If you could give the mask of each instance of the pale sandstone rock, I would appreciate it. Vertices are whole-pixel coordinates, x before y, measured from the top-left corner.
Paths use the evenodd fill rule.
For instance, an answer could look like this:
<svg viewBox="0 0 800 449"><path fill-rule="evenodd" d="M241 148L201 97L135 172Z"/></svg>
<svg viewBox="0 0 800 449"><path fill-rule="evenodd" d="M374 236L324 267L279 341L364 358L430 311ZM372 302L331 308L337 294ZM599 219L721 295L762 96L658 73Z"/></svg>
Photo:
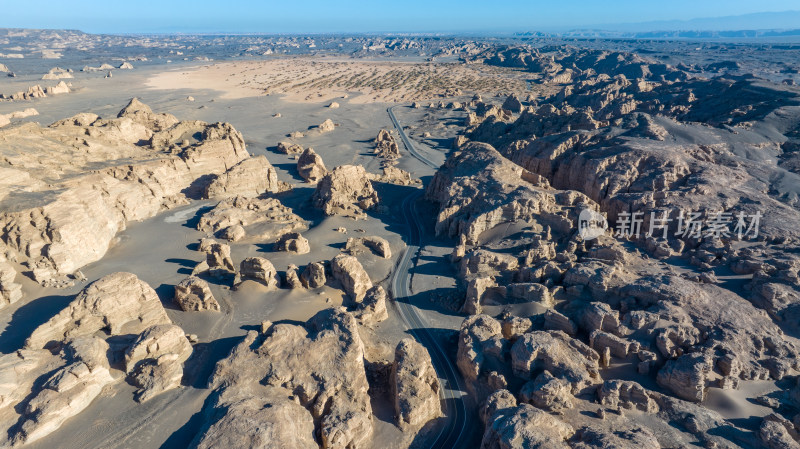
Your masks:
<svg viewBox="0 0 800 449"><path fill-rule="evenodd" d="M290 252L296 254L305 254L311 251L310 250L309 241L298 232L293 232L282 235L277 241L274 246L274 251L281 251Z"/></svg>
<svg viewBox="0 0 800 449"><path fill-rule="evenodd" d="M300 278L297 273L298 267L292 264L288 266L285 275L285 285L291 289L305 288Z"/></svg>
<svg viewBox="0 0 800 449"><path fill-rule="evenodd" d="M710 357L702 354L686 354L674 360L668 360L664 367L658 372L657 381L659 385L669 389L679 397L683 399L696 402L700 402L705 398L708 378L711 374L713 367Z"/></svg>
<svg viewBox="0 0 800 449"><path fill-rule="evenodd" d="M392 367L391 378L396 419L402 429L417 429L429 421L442 415L439 393L440 389L439 381L427 350L421 344L410 338L402 339L396 348L394 362Z"/></svg>
<svg viewBox="0 0 800 449"><path fill-rule="evenodd" d="M71 274L82 266L100 259L104 255L117 232L125 228L128 222L148 218L165 209L185 202L184 192L200 177L223 172L248 156L241 135L227 124L208 125L198 130L199 140L187 147L176 148L176 154L154 153L143 146L153 133L175 124L178 120L166 114L155 114L136 100L120 113L120 118L103 120L87 113L42 129L33 123L5 137L17 140L24 137L27 146L35 149L38 141L54 155L45 161L26 153L15 153L9 161L16 166L25 167L34 178L48 181L31 185L38 195L19 204L14 192L5 198L0 221L9 232L7 239L11 249L25 255L36 280L44 282L62 275Z"/></svg>
<svg viewBox="0 0 800 449"><path fill-rule="evenodd" d="M152 128L156 131L168 128L178 123L178 119L170 114L163 113L159 114L154 113L150 107L143 104L138 98L134 98L118 113L118 118L128 117L137 122Z"/></svg>
<svg viewBox="0 0 800 449"><path fill-rule="evenodd" d="M323 210L326 215L344 215L356 218L366 218L365 211L374 208L379 202L378 196L372 186L368 175L362 166L344 165L336 168L324 176L317 186L312 198L314 206Z"/></svg>
<svg viewBox="0 0 800 449"><path fill-rule="evenodd" d="M487 289L498 286L497 285L493 277L481 277L470 280L467 287L465 299L462 308L462 313L470 315L480 314L482 309L481 306L481 301Z"/></svg>
<svg viewBox="0 0 800 449"><path fill-rule="evenodd" d="M183 374L183 369L182 362L177 354L169 353L160 356L154 359L148 359L137 365L133 372L129 374L131 381L138 389L134 394L134 399L138 402L145 402L166 391L177 388L181 385Z"/></svg>
<svg viewBox="0 0 800 449"><path fill-rule="evenodd" d="M67 307L36 329L26 341L25 348L38 349L44 347L51 342L60 342L70 338L91 335L101 330L106 330L111 336L126 333L137 334L151 325L171 323L155 291L146 283L140 280L134 274L119 272L104 277L94 282L81 291Z"/></svg>
<svg viewBox="0 0 800 449"><path fill-rule="evenodd" d="M232 242L240 241L246 237L247 233L242 225L233 225L223 229L219 234L219 237L225 240Z"/></svg>
<svg viewBox="0 0 800 449"><path fill-rule="evenodd" d="M8 260L6 256L6 247L0 241L0 309L6 306L14 303L21 299L23 295L21 284L15 282L17 272Z"/></svg>
<svg viewBox="0 0 800 449"><path fill-rule="evenodd" d="M325 265L323 262L312 262L307 265L300 276L300 280L305 288L318 288L324 286L326 282Z"/></svg>
<svg viewBox="0 0 800 449"><path fill-rule="evenodd" d="M218 363L208 386L218 392L206 415L209 420L202 435L197 435L202 447L210 447L217 442L250 443L264 441L268 437L281 438L269 444L284 447L313 447L313 434L318 435L322 448L340 449L369 447L373 429L372 412L364 363L364 346L359 336L357 323L353 317L342 309L329 309L318 313L303 326L288 324L268 325L261 336L252 330L227 358ZM252 398L259 401L245 405L241 402ZM270 403L269 411L263 407Z"/></svg>
<svg viewBox="0 0 800 449"><path fill-rule="evenodd" d="M633 342L603 331L595 330L590 334L589 345L599 353L602 353L607 347L611 355L620 358L625 358L630 354L638 353L640 345L638 342Z"/></svg>
<svg viewBox="0 0 800 449"><path fill-rule="evenodd" d="M248 197L255 197L266 192L273 193L280 191L280 187L275 169L269 162L265 156L261 155L243 160L222 174L218 175L206 188L204 198L211 198L241 196Z"/></svg>
<svg viewBox="0 0 800 449"><path fill-rule="evenodd" d="M630 430L613 432L590 427L586 426L578 430L570 441L571 449L609 448L626 449L661 449L662 446L653 431L644 427L635 427Z"/></svg>
<svg viewBox="0 0 800 449"><path fill-rule="evenodd" d="M361 303L357 305L356 309L352 312L360 324L370 326L388 319L388 312L386 306L386 302L387 294L383 287L379 286L374 286L367 291Z"/></svg>
<svg viewBox="0 0 800 449"><path fill-rule="evenodd" d="M499 274L503 271L513 270L518 267L519 263L518 259L512 255L493 252L482 249L478 249L467 252L459 263L459 273L462 277L467 278L477 275L482 277Z"/></svg>
<svg viewBox="0 0 800 449"><path fill-rule="evenodd" d="M173 300L183 311L207 311L205 310L220 312L220 306L214 297L207 282L191 275L175 286L175 291Z"/></svg>
<svg viewBox="0 0 800 449"><path fill-rule="evenodd" d="M582 312L580 322L582 328L588 332L596 330L601 330L614 333L620 327L619 315L618 311L612 309L608 304L597 302L591 302Z"/></svg>
<svg viewBox="0 0 800 449"><path fill-rule="evenodd" d="M60 367L49 374L42 384L32 391L26 390L31 393L30 399L25 405L19 425L10 436L12 441L19 443L31 443L55 431L68 419L80 413L101 393L105 386L115 382L109 370L109 363L106 355L110 346L102 339L94 337L80 337L67 343L62 352L61 357L57 357Z"/></svg>
<svg viewBox="0 0 800 449"><path fill-rule="evenodd" d="M501 107L506 110L516 113L522 112L523 106L520 101L515 95L510 95L505 101Z"/></svg>
<svg viewBox="0 0 800 449"><path fill-rule="evenodd" d="M293 142L282 141L277 144L277 151L284 154L300 154L304 152L303 147Z"/></svg>
<svg viewBox="0 0 800 449"><path fill-rule="evenodd" d="M437 172L426 191L427 198L440 204L436 227L436 233L452 236L465 235L467 244L478 244L481 233L504 222L515 221L537 221L561 227L572 227L573 223L564 219L559 213L565 209L571 209L581 203L589 203L590 199L578 192L537 188L525 179L531 179L530 173L506 159L492 147L482 143L471 142L464 145L457 151L452 152L445 163Z"/></svg>
<svg viewBox="0 0 800 449"><path fill-rule="evenodd" d="M229 245L221 243L213 243L210 247L206 254L206 264L210 273L215 276L225 276L229 274L233 274L237 271L231 257L231 251Z"/></svg>
<svg viewBox="0 0 800 449"><path fill-rule="evenodd" d="M578 340L572 338L562 332L554 331L535 331L524 335L516 341L510 350L513 371L516 375L523 378L530 378L532 373L538 369L544 369L550 371L554 376L565 379L571 384L573 392L577 393L586 387L599 382L599 355L592 349Z"/></svg>
<svg viewBox="0 0 800 449"><path fill-rule="evenodd" d="M16 439L29 443L37 440L51 433L60 427L67 419L80 413L100 394L105 386L115 382L107 366L98 366L91 368L83 362L76 362L61 369L46 380L41 391L27 403L24 413L25 418Z"/></svg>
<svg viewBox="0 0 800 449"><path fill-rule="evenodd" d="M35 380L46 373L54 370L62 363L61 359L53 355L47 350L22 350L0 355L0 411L23 400L30 392Z"/></svg>
<svg viewBox="0 0 800 449"><path fill-rule="evenodd" d="M209 419L213 422L204 432L197 435L195 448L208 449L223 447L240 447L263 448L272 447L278 444L282 447L294 449L319 449L314 437L315 431L313 416L301 405L293 401L286 400L286 393L281 389L270 389L256 397L241 397L231 403L225 403L225 408L215 408Z"/></svg>
<svg viewBox="0 0 800 449"><path fill-rule="evenodd" d="M552 295L547 287L538 283L513 283L506 286L506 294L508 298L523 302L536 302L546 307L553 307L553 299Z"/></svg>
<svg viewBox="0 0 800 449"><path fill-rule="evenodd" d="M211 234L216 234L232 226L242 226L249 237L254 239L273 240L287 233L301 231L307 228L306 222L293 212L291 208L284 206L277 198L268 198L264 199L237 197L223 200L212 209L201 217L197 226L198 230Z"/></svg>
<svg viewBox="0 0 800 449"><path fill-rule="evenodd" d="M328 172L321 157L310 147L304 150L297 161L297 169L301 177L308 182L313 183L319 182Z"/></svg>
<svg viewBox="0 0 800 449"><path fill-rule="evenodd" d="M776 414L772 414L764 418L758 432L759 439L768 449L796 449L800 448L800 444L797 440L797 431L792 423Z"/></svg>
<svg viewBox="0 0 800 449"><path fill-rule="evenodd" d="M397 160L400 156L400 152L397 143L392 135L386 129L382 129L375 140L375 145L376 147L374 151L377 155L390 160Z"/></svg>
<svg viewBox="0 0 800 449"><path fill-rule="evenodd" d="M272 263L267 259L260 257L249 257L241 261L239 273L241 280L254 280L261 283L270 289L278 287L279 280L277 271Z"/></svg>
<svg viewBox="0 0 800 449"><path fill-rule="evenodd" d="M318 133L323 134L321 133L326 133L334 130L336 125L334 123L331 119L326 119L326 120L315 128Z"/></svg>
<svg viewBox="0 0 800 449"><path fill-rule="evenodd" d="M379 175L375 174L368 174L368 175L372 181L406 186L411 185L422 184L421 179L413 178L410 172L404 170L392 165L385 165L382 169L382 174Z"/></svg>
<svg viewBox="0 0 800 449"><path fill-rule="evenodd" d="M486 395L487 386L491 368L505 365L505 358L509 345L502 335L502 325L496 320L486 315L473 315L463 321L459 335L457 365L462 375L467 382L467 386L471 392L477 394L479 398Z"/></svg>
<svg viewBox="0 0 800 449"><path fill-rule="evenodd" d="M361 303L367 292L373 285L371 280L361 264L356 257L343 254L335 256L331 261L331 269L333 277L341 283L345 291L353 302L357 303Z"/></svg>
<svg viewBox="0 0 800 449"><path fill-rule="evenodd" d="M54 86L48 87L45 89L45 93L51 95L67 94L71 92L69 85L63 81L61 81Z"/></svg>
<svg viewBox="0 0 800 449"><path fill-rule="evenodd" d="M655 414L660 410L657 402L658 394L652 392L646 389L639 384L632 381L608 380L598 389L598 399L602 405L612 409L637 409L647 413Z"/></svg>
<svg viewBox="0 0 800 449"><path fill-rule="evenodd" d="M385 259L391 258L391 249L388 241L382 237L376 236L366 236L368 237L348 238L344 249L354 255L361 252L360 248L363 246L373 251L379 256Z"/></svg>
<svg viewBox="0 0 800 449"><path fill-rule="evenodd" d="M573 408L573 397L570 384L566 380L553 377L548 371L544 371L532 381L527 382L522 388L520 392L520 401L529 403L540 409L548 411L560 411L566 409Z"/></svg>
<svg viewBox="0 0 800 449"><path fill-rule="evenodd" d="M577 331L577 326L574 322L564 315L552 309L548 309L544 315L544 326L546 330L553 330L562 331L569 335L574 335Z"/></svg>
<svg viewBox="0 0 800 449"><path fill-rule="evenodd" d="M179 326L172 324L162 324L152 326L144 330L136 339L126 351L124 359L125 368L126 372L131 373L136 369L138 364L148 359L157 359L163 355L172 354L176 356L175 363L181 364L188 359L192 352L192 347L185 335L183 329Z"/></svg>
<svg viewBox="0 0 800 449"><path fill-rule="evenodd" d="M534 447L552 449L570 448L566 441L574 434L574 428L557 418L528 404L522 404L516 406L497 410L488 422L481 444L481 449L521 449Z"/></svg>
<svg viewBox="0 0 800 449"><path fill-rule="evenodd" d="M491 424L494 418L494 414L499 411L512 408L517 406L517 399L511 392L505 389L500 389L489 395L481 406L479 412L481 420L485 426Z"/></svg>
<svg viewBox="0 0 800 449"><path fill-rule="evenodd" d="M533 324L532 319L513 316L508 316L501 322L503 337L510 341L514 341L526 333L532 330Z"/></svg>

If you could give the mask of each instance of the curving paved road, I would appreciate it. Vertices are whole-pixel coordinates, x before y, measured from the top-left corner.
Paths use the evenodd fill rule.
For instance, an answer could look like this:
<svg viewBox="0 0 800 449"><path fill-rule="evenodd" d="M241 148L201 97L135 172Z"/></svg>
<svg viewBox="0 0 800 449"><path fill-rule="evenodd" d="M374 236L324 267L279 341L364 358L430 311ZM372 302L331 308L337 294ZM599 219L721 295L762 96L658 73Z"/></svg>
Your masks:
<svg viewBox="0 0 800 449"><path fill-rule="evenodd" d="M409 269L412 265L412 260L417 254L421 245L421 238L424 233L424 229L417 212L416 203L422 195L421 189L405 198L402 205L403 212L409 229L407 247L394 270L391 286L400 313L410 331L429 351L442 387L442 396L445 403L446 423L441 429L430 447L447 449L467 446L471 428L468 424L470 416L467 412L462 394L465 390L461 376L454 364L431 332L420 311L410 301L411 296L409 287L410 279ZM393 107L389 107L387 111L409 153L429 167L438 168L435 164L417 152L403 130L393 113Z"/></svg>

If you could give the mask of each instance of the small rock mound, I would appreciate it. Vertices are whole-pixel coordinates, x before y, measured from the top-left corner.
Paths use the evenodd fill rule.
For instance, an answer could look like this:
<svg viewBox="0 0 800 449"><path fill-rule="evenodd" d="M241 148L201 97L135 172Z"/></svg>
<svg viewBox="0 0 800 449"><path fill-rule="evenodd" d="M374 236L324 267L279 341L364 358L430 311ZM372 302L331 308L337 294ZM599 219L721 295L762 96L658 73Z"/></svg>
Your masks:
<svg viewBox="0 0 800 449"><path fill-rule="evenodd" d="M379 133L375 141L376 148L375 149L375 153L380 156L387 159L394 160L400 158L399 148L394 138L389 131L382 129Z"/></svg>
<svg viewBox="0 0 800 449"><path fill-rule="evenodd" d="M305 254L310 252L310 246L308 240L298 232L291 232L280 237L275 244L273 249L276 251L280 251L289 252L297 254Z"/></svg>
<svg viewBox="0 0 800 449"><path fill-rule="evenodd" d="M301 177L308 182L315 183L321 180L328 172L321 157L310 147L304 150L297 161L297 169Z"/></svg>
<svg viewBox="0 0 800 449"><path fill-rule="evenodd" d="M340 254L332 259L331 264L332 273L334 278L342 283L344 290L355 303L361 303L367 292L373 285L367 273L356 257L344 254Z"/></svg>
<svg viewBox="0 0 800 449"><path fill-rule="evenodd" d="M203 311L207 310L219 312L221 307L214 297L207 282L195 276L190 276L179 283L175 288L175 292L173 300L183 311Z"/></svg>
<svg viewBox="0 0 800 449"><path fill-rule="evenodd" d="M277 151L284 154L301 154L304 150L302 146L292 142L282 141L277 144Z"/></svg>

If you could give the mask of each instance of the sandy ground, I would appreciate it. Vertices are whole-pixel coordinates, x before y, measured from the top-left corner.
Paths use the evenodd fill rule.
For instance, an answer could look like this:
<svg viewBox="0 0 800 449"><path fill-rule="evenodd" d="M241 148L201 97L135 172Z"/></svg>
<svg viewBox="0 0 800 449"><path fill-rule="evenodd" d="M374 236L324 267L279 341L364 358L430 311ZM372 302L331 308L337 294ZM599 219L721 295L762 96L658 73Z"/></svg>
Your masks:
<svg viewBox="0 0 800 449"><path fill-rule="evenodd" d="M419 80L437 79L457 84L478 73L469 65L454 72L432 64L349 62L296 58L254 62L230 62L208 65L189 63L177 66L120 71L107 80L96 74L77 74L70 94L23 102L0 102L0 114L35 107L41 115L24 120L46 124L84 111L112 117L135 95L158 112L169 112L184 120L227 121L244 134L251 155L265 154L278 171L279 179L295 185L294 190L281 195L281 200L310 223L311 229L305 232L313 252L300 256L274 253L268 243L248 242L233 244L233 260L255 255L269 258L281 272L291 263L302 266L309 262L329 259L339 252L348 236L379 235L390 240L394 258L385 261L367 253L359 256L375 282L386 286L392 266L404 247L405 223L400 211L401 199L416 187L375 185L385 208L362 221L323 216L307 202L313 189L298 177L294 157L277 153L274 147L292 131L304 131L330 118L338 125L333 132L296 139L297 144L314 147L329 168L344 164L362 164L370 172L379 173L381 160L372 154L373 141L379 130L393 128L385 109L397 101L409 103ZM171 305L172 289L203 256L192 247L203 234L193 229L196 218L212 202L195 202L128 227L102 260L83 269L90 282L115 271L131 271L156 289L173 321L200 338L193 357L188 363L184 388L161 395L141 406L132 401L133 388L122 382L109 389L84 412L66 422L63 427L31 447L87 448L92 447L184 447L194 437L202 418L198 415L209 393L204 385L215 362L226 355L245 333L263 321L303 321L322 309L342 303L342 291L330 286L311 291L266 290L248 281L237 292L216 283L211 287L224 312L182 312ZM464 294L457 291L452 265L446 260L456 242L436 238L429 233L412 274L412 300L423 312L434 333L455 358L455 333L464 318L456 310ZM62 290L43 288L21 275L27 298L0 312L0 351L7 353L19 349L32 330L62 309L86 283ZM459 110L399 107L394 111L421 153L436 163L442 163L465 114ZM373 329L362 329L369 361L390 357L397 342L408 334L394 303L389 304L390 319ZM705 405L735 419L766 415L770 410L745 400L755 392L712 389ZM372 404L376 413L374 447L402 447L404 436L393 423L391 405L377 400ZM500 71L488 77L485 97L516 87L527 88L524 82ZM397 165L427 182L435 172L406 154ZM397 79L400 67L423 72L417 79ZM773 381L749 385L760 394L775 390ZM435 208L422 204L420 209L432 230ZM12 89L42 82L24 78L15 80ZM461 95L447 101L466 101L472 94L465 88ZM495 315L504 308L487 303L486 310ZM336 110L327 107L331 100L341 104ZM334 231L340 226L348 229L347 235ZM518 232L508 228L500 234ZM481 429L475 429L476 444ZM520 310L523 315L537 312ZM609 374L624 376L610 369Z"/></svg>
<svg viewBox="0 0 800 449"><path fill-rule="evenodd" d="M341 304L343 292L331 285L311 291L267 290L249 280L236 291L214 283L211 289L222 306L222 313L178 311L171 302L173 289L204 256L192 248L204 234L194 229L197 217L214 202L202 201L178 208L144 221L130 224L102 260L82 269L89 280L66 289L43 288L28 278L20 275L26 298L0 313L0 351L7 353L20 348L32 330L62 309L88 283L114 271L129 271L155 287L172 320L200 339L187 366L184 388L165 393L141 406L133 401L133 387L123 382L108 389L87 410L67 421L61 429L29 447L183 447L194 437L200 422L199 414L209 392L204 386L216 360L222 359L247 331L256 327L262 320L303 322L319 310ZM295 140L302 145L314 147L329 168L344 164L361 164L374 173L379 173L381 160L372 154L373 140L381 128L392 129L386 109L390 104L338 100L341 108L329 109L324 101L307 102L288 101L276 95L231 97L220 92L215 84L184 85L181 89L154 88L152 81L183 71L160 74L156 69L120 73L109 80L94 76L72 79L74 93L32 101L0 103L0 114L34 106L41 115L24 119L44 125L79 112L91 112L112 117L134 95L157 111L174 113L178 118L231 122L245 137L251 155L266 154L282 180L293 184L295 189L281 195L281 200L310 223L311 229L303 233L311 243L311 253L300 256L273 252L269 243L248 242L232 244L233 260L256 255L269 258L281 272L291 263L302 266L310 262L329 259L338 254L349 236L380 235L389 240L394 256L387 261L367 252L359 256L374 282L387 286L392 266L404 247L405 223L399 208L402 198L415 188L375 184L385 207L367 220L356 221L339 217L325 217L308 203L313 187L302 182L296 171L294 157L276 153L273 148L290 132L315 126L329 117L338 124L336 131ZM394 110L403 123L431 121L432 112L450 118L451 126L425 127L432 137L419 140L420 150L433 160L441 163L463 112L441 109L434 112L403 107ZM373 329L362 329L369 360L390 359L397 341L408 335L394 304L390 304L390 319ZM387 401L374 401L376 447L402 447L407 438L393 423L393 410ZM434 172L407 155L397 165L427 180ZM441 335L445 343L463 318L443 310ZM414 293L423 296L435 286L424 278L414 283ZM446 264L434 263L427 272L449 270ZM410 132L421 136L424 130L411 127ZM348 229L347 235L334 230L341 226ZM18 80L21 86L33 80ZM428 429L437 429L436 421Z"/></svg>
<svg viewBox="0 0 800 449"><path fill-rule="evenodd" d="M248 62L225 62L173 70L157 74L146 81L149 87L160 89L203 88L210 86L223 92L221 98L234 99L270 94L283 94L285 100L310 102L325 101L336 101L346 95L360 94L349 103L356 104L375 102L405 102L437 99L442 91L459 89L463 92L489 94L513 92L523 96L529 93L524 74L512 70L487 66L439 63L388 62L370 62L336 59L297 57Z"/></svg>

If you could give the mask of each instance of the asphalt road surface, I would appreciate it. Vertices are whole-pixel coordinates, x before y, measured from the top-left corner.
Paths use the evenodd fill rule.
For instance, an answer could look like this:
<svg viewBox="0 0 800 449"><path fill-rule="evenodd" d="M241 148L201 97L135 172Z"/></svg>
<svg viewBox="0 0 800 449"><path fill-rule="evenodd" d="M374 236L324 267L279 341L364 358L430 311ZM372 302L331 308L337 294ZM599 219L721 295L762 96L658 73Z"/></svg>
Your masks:
<svg viewBox="0 0 800 449"><path fill-rule="evenodd" d="M442 398L445 406L446 421L430 448L455 448L468 447L471 427L468 423L470 416L467 412L463 397L464 387L462 378L456 367L438 341L431 333L423 316L424 312L410 303L410 269L420 249L422 236L426 233L424 227L419 218L416 205L424 191L420 190L405 198L402 207L409 231L407 247L394 271L391 287L399 310L410 331L429 351L435 369L440 380ZM438 166L417 152L393 113L393 107L389 107L387 111L403 142L409 153L429 167L438 168Z"/></svg>

